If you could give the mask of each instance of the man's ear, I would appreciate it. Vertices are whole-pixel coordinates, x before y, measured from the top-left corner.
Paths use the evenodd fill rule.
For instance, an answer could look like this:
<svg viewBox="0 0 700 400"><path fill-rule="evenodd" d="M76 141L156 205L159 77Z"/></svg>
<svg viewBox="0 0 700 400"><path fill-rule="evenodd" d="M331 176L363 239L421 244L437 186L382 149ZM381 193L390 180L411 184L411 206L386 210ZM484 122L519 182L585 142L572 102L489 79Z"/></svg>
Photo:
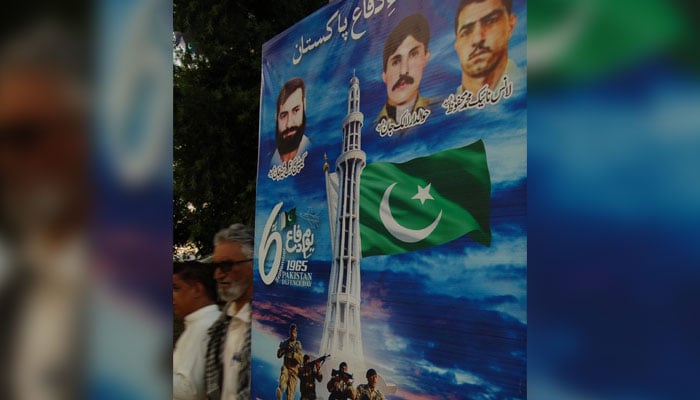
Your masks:
<svg viewBox="0 0 700 400"><path fill-rule="evenodd" d="M385 84L387 83L386 80L386 73L384 72L382 72L382 79Z"/></svg>
<svg viewBox="0 0 700 400"><path fill-rule="evenodd" d="M203 284L200 282L195 282L192 286L195 293L195 298L198 298L206 296L206 291Z"/></svg>
<svg viewBox="0 0 700 400"><path fill-rule="evenodd" d="M511 12L510 16L509 17L509 29L510 27L509 38L512 33L517 22L517 16L516 14Z"/></svg>

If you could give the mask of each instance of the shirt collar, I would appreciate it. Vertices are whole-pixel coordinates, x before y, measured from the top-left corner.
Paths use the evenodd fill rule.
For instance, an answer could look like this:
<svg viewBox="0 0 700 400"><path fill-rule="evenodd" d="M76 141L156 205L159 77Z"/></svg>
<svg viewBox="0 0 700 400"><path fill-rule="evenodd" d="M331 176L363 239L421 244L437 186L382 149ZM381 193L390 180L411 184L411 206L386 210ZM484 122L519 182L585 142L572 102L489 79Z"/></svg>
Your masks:
<svg viewBox="0 0 700 400"><path fill-rule="evenodd" d="M187 315L184 320L185 324L192 323L200 319L205 317L209 313L219 312L218 306L216 304L212 304L201 308Z"/></svg>
<svg viewBox="0 0 700 400"><path fill-rule="evenodd" d="M251 320L251 314L252 308L250 302L247 302L236 314L234 310L235 308L235 304L233 301L226 305L226 314L231 317L239 319L244 322L249 323Z"/></svg>

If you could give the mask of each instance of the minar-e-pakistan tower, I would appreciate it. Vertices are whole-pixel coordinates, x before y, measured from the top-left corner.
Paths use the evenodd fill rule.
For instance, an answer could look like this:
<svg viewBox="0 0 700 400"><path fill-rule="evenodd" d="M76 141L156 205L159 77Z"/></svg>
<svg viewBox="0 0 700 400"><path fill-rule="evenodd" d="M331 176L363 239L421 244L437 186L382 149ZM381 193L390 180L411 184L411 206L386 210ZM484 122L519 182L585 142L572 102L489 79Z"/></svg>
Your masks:
<svg viewBox="0 0 700 400"><path fill-rule="evenodd" d="M360 96L359 79L353 75L349 87L347 114L343 121L343 151L337 159L335 172L330 173L327 158L324 167L325 174L333 259L328 287L327 307L320 350L321 354L331 354L335 369L340 361L348 362L349 372L359 373L358 376L364 376L365 367L361 331L360 306L361 298L360 261L361 251L359 229L359 195L360 175L366 164L366 154L361 149L361 129L363 125L363 115L360 111Z"/></svg>

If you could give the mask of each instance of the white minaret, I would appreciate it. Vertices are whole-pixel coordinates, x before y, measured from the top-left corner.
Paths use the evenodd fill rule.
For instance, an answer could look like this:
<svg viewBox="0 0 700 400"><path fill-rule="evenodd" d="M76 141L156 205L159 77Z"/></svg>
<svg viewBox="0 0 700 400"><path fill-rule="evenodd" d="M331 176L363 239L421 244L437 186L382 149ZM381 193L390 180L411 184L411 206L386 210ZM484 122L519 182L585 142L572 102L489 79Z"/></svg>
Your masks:
<svg viewBox="0 0 700 400"><path fill-rule="evenodd" d="M348 362L348 371L356 375L355 383L364 383L365 365L363 351L360 314L361 296L360 263L361 252L359 230L359 195L360 175L366 164L366 154L361 149L361 129L363 125L363 115L360 111L360 96L359 79L353 75L349 87L347 114L343 121L343 151L337 159L335 172L329 173L327 160L324 165L328 201L333 259L328 287L327 307L320 350L320 354L332 354L327 367L337 368L341 361ZM330 375L323 374L327 379Z"/></svg>

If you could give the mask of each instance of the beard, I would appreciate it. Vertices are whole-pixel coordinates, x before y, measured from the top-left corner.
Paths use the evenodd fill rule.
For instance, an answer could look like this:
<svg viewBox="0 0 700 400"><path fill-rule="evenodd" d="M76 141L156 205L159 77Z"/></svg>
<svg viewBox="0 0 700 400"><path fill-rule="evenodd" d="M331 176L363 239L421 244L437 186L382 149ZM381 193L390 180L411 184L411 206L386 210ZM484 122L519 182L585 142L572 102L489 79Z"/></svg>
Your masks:
<svg viewBox="0 0 700 400"><path fill-rule="evenodd" d="M301 125L289 127L285 130L281 132L277 129L276 140L276 144L280 155L290 153L298 148L304 135L306 124L306 117L304 113ZM293 135L289 137L284 137L289 133L293 131L295 131Z"/></svg>
<svg viewBox="0 0 700 400"><path fill-rule="evenodd" d="M30 187L12 191L0 198L1 218L5 224L20 229L46 227L70 214L72 204L76 201L76 197L66 185L58 182L46 182L34 184Z"/></svg>
<svg viewBox="0 0 700 400"><path fill-rule="evenodd" d="M238 300L240 298L241 298L248 288L251 283L248 284L244 283L233 283L232 281L228 288L224 289L217 285L217 291L219 298L227 302Z"/></svg>

